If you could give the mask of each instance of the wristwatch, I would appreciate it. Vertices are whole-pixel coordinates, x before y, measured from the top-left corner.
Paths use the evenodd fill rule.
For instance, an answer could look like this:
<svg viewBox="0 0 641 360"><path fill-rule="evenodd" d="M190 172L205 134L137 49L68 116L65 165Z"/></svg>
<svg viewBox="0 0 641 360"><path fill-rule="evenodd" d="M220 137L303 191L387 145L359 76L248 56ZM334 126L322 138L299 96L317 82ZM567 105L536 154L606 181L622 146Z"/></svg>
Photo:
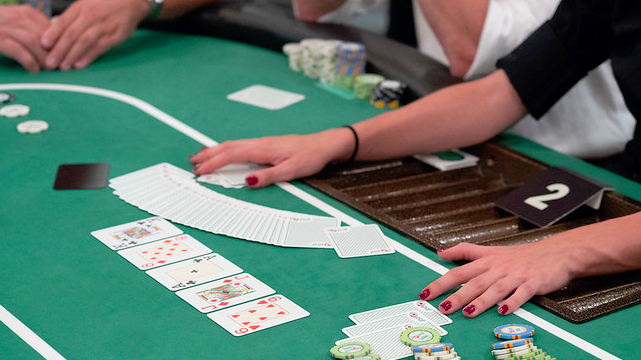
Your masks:
<svg viewBox="0 0 641 360"><path fill-rule="evenodd" d="M161 12L164 0L147 0L148 3L150 7L150 10L148 14L145 19L146 20L154 20L158 18Z"/></svg>

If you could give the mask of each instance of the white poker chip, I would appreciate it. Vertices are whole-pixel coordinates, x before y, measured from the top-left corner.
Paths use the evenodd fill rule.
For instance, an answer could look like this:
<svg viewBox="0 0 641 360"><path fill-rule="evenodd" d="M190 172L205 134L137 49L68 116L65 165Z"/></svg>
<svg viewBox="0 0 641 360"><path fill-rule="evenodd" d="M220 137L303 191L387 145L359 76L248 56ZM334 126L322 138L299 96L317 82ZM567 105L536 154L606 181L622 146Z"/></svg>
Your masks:
<svg viewBox="0 0 641 360"><path fill-rule="evenodd" d="M39 133L48 129L49 127L48 123L44 121L40 120L30 120L21 123L17 125L17 130L21 133L30 133L32 134Z"/></svg>
<svg viewBox="0 0 641 360"><path fill-rule="evenodd" d="M30 109L28 106L19 104L13 104L11 105L7 105L1 108L0 109L0 115L9 118L15 118L21 116L25 116L29 113Z"/></svg>

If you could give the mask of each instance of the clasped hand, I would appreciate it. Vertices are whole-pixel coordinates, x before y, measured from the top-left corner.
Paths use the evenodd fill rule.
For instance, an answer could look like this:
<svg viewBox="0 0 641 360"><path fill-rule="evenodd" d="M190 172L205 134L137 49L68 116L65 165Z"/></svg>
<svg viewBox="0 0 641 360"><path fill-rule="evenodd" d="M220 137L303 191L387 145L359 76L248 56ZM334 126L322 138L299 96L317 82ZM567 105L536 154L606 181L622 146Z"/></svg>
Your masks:
<svg viewBox="0 0 641 360"><path fill-rule="evenodd" d="M0 6L0 53L15 60L29 72L37 72L43 69L53 69L68 70L74 68L79 69L88 66L92 61L112 47L128 38L135 30L139 22L143 20L149 10L147 4L142 1L118 0L101 1L97 0L80 0L75 2L61 15L53 19L47 18L44 14L28 5Z"/></svg>

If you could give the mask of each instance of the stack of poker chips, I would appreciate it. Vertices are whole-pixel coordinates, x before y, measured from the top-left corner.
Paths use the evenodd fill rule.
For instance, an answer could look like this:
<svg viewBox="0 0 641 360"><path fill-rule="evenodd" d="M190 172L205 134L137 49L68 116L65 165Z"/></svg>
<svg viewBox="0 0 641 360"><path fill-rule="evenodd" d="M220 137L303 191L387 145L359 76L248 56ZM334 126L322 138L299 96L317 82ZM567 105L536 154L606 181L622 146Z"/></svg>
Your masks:
<svg viewBox="0 0 641 360"><path fill-rule="evenodd" d="M366 343L358 342L349 342L347 343L339 344L330 349L330 352L333 358L338 359L346 359L377 360L381 360L380 356L371 354L372 349L370 345Z"/></svg>
<svg viewBox="0 0 641 360"><path fill-rule="evenodd" d="M456 352L452 344L450 343L429 343L425 344L421 344L413 346L412 349L414 356L414 360L444 360L448 359L455 360L460 360L461 358Z"/></svg>
<svg viewBox="0 0 641 360"><path fill-rule="evenodd" d="M289 65L290 69L296 72L302 71L302 48L300 43L288 43L283 46L283 51L288 57Z"/></svg>
<svg viewBox="0 0 641 360"><path fill-rule="evenodd" d="M315 79L319 79L323 83L334 83L336 74L334 67L336 56L336 47L339 41L337 40L309 39L305 39L298 43L288 43L283 46L283 51L288 57L290 69L297 72L303 72L305 76Z"/></svg>
<svg viewBox="0 0 641 360"><path fill-rule="evenodd" d="M376 107L381 108L391 108L391 109L399 107L401 98L407 86L401 82L394 80L384 80L377 84L372 91L372 94L370 98L370 103Z"/></svg>
<svg viewBox="0 0 641 360"><path fill-rule="evenodd" d="M354 96L359 99L369 99L376 85L385 80L383 76L376 74L361 74L355 78L354 83Z"/></svg>
<svg viewBox="0 0 641 360"><path fill-rule="evenodd" d="M534 329L531 325L517 324L507 324L499 326L494 329L494 335L499 338L507 341L492 344L492 348L491 353L495 359L506 360L557 360L533 344Z"/></svg>
<svg viewBox="0 0 641 360"><path fill-rule="evenodd" d="M363 44L352 42L339 42L336 47L336 59L335 63L336 69L336 79L335 84L340 90L352 91L354 87L354 82L356 77L364 72L367 59L367 55Z"/></svg>

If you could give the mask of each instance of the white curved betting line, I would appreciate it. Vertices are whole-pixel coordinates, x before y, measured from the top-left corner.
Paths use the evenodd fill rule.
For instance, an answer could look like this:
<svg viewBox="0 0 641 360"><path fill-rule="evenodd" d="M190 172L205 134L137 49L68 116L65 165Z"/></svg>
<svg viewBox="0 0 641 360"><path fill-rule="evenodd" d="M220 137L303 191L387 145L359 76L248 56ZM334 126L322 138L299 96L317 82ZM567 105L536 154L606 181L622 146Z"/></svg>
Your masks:
<svg viewBox="0 0 641 360"><path fill-rule="evenodd" d="M88 94L110 98L130 105L137 108L205 146L217 145L217 142L150 104L129 95L109 90L86 86L62 84L32 83L0 84L0 91L13 90L45 90L64 91ZM622 360L617 357L567 331L523 309L518 309L514 314L543 329L600 359L609 360ZM0 306L0 319L26 342L47 359L64 359L53 349L6 310ZM325 203L319 199L288 183L277 183L279 187L306 202L349 225L354 226L364 224L359 221ZM398 252L441 275L448 271L447 268L429 259L392 239L387 239Z"/></svg>

